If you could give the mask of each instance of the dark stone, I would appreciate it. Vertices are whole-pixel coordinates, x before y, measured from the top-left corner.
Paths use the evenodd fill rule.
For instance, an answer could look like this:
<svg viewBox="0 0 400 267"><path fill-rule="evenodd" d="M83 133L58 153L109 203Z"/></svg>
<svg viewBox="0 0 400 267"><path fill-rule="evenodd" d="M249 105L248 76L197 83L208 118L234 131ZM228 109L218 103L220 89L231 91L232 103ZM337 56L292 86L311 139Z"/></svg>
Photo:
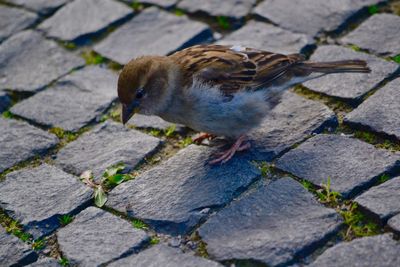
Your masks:
<svg viewBox="0 0 400 267"><path fill-rule="evenodd" d="M0 5L0 42L12 35L32 25L36 22L37 18L38 18L36 14L20 9Z"/></svg>
<svg viewBox="0 0 400 267"><path fill-rule="evenodd" d="M1 113L8 109L8 108L11 104L11 100L9 96L6 92L2 91L0 91L0 113Z"/></svg>
<svg viewBox="0 0 400 267"><path fill-rule="evenodd" d="M38 29L45 31L48 36L62 40L71 41L83 36L99 32L115 22L124 18L133 13L133 10L127 6L114 0L75 0L61 8L51 17L39 25Z"/></svg>
<svg viewBox="0 0 400 267"><path fill-rule="evenodd" d="M0 118L0 173L18 163L29 159L37 155L43 154L49 149L55 146L59 141L57 137L53 135L32 126L25 122Z"/></svg>
<svg viewBox="0 0 400 267"><path fill-rule="evenodd" d="M93 121L99 120L103 113L117 97L116 87L117 81L117 74L104 68L98 67L87 67L83 69L75 72L63 78L50 88L36 94L12 107L11 112L22 117L24 117L43 125L54 127L59 127L69 131L76 131Z"/></svg>
<svg viewBox="0 0 400 267"><path fill-rule="evenodd" d="M128 216L139 218L145 221L158 231L175 235L188 233L202 220L206 217L210 209L221 207L229 202L252 183L259 175L257 168L249 162L248 158L238 155L226 164L222 165L209 165L208 162L216 150L201 146L190 145L165 162L142 174L134 180L129 181L120 185L110 192L106 205L121 212L127 213Z"/></svg>
<svg viewBox="0 0 400 267"><path fill-rule="evenodd" d="M309 0L265 0L258 5L254 10L254 13L273 22L283 28L289 29L294 32L299 32L314 36L322 32L328 32L333 31L344 25L346 21L364 7L381 2L381 0L337 0L331 1Z"/></svg>
<svg viewBox="0 0 400 267"><path fill-rule="evenodd" d="M376 149L373 145L368 144L356 139L344 136L334 135L317 135L281 157L276 164L278 168L291 173L296 176L307 180L317 185L326 184L328 179L331 178L331 189L339 192L346 198L358 193L362 190L372 185L378 179L376 178L384 173L389 173L393 169L400 166L400 156L389 152L385 150Z"/></svg>
<svg viewBox="0 0 400 267"><path fill-rule="evenodd" d="M231 17L237 19L244 17L248 14L257 1L255 0L226 0L222 1L218 0L204 0L200 3L196 0L183 0L178 4L178 8L186 10L190 13L202 12L206 13L211 16L224 16Z"/></svg>
<svg viewBox="0 0 400 267"><path fill-rule="evenodd" d="M61 267L61 266L58 261L52 258L43 257L34 263L28 265L27 267Z"/></svg>
<svg viewBox="0 0 400 267"><path fill-rule="evenodd" d="M385 182L382 184L372 188L362 194L355 199L361 206L378 215L381 219L385 221L389 218L399 213L400 213L400 177L397 177Z"/></svg>
<svg viewBox="0 0 400 267"><path fill-rule="evenodd" d="M177 0L141 0L140 3L147 4L155 5L168 9L174 6L179 1ZM129 2L131 3L135 1L133 0L123 0Z"/></svg>
<svg viewBox="0 0 400 267"><path fill-rule="evenodd" d="M231 45L240 45L272 52L285 54L298 53L305 47L312 44L315 41L303 34L294 33L262 22L254 21L249 21L246 25L219 41L218 44Z"/></svg>
<svg viewBox="0 0 400 267"><path fill-rule="evenodd" d="M330 61L354 59L366 60L371 70L371 73L346 73L332 74L306 82L304 85L314 91L333 96L348 99L358 99L367 93L387 77L394 73L398 67L397 63L387 61L368 54L356 52L348 48L332 45L320 46L311 57L311 61Z"/></svg>
<svg viewBox="0 0 400 267"><path fill-rule="evenodd" d="M0 206L7 211L10 216L24 225L24 229L36 238L49 234L60 226L59 218L61 215L74 213L91 201L92 191L77 179L78 178L64 172L50 165L45 164L31 169L27 168L7 174L5 181L1 182L0 193Z"/></svg>
<svg viewBox="0 0 400 267"><path fill-rule="evenodd" d="M350 242L344 242L326 250L315 262L307 266L318 267L354 266L372 266L387 267L400 266L400 257L398 256L400 249L400 243L392 239L392 237L388 234L368 237L356 239Z"/></svg>
<svg viewBox="0 0 400 267"><path fill-rule="evenodd" d="M127 125L132 126L139 128L151 128L161 130L165 130L175 125L176 129L175 131L180 132L184 130L185 126L181 125L176 125L172 123L168 122L157 116L150 116L139 114L135 114L132 118L127 124Z"/></svg>
<svg viewBox="0 0 400 267"><path fill-rule="evenodd" d="M0 266L23 266L30 263L35 261L39 257L28 245L24 243L16 237L6 233L6 232L0 225Z"/></svg>
<svg viewBox="0 0 400 267"><path fill-rule="evenodd" d="M294 257L308 253L314 249L329 236L338 231L341 224L341 217L332 209L325 208L316 201L313 196L297 182L290 178L282 178L266 186L262 186L255 191L234 202L211 218L198 230L202 239L207 245L207 251L214 260L240 260L254 262L261 262L270 266L286 266Z"/></svg>
<svg viewBox="0 0 400 267"><path fill-rule="evenodd" d="M397 215L393 217L388 221L388 225L394 230L399 233L400 233L400 214Z"/></svg>
<svg viewBox="0 0 400 267"><path fill-rule="evenodd" d="M160 244L152 247L138 254L127 257L117 261L107 266L114 267L129 267L133 266L140 267L158 266L169 267L174 267L178 266L183 267L222 267L223 265L213 261L199 257L194 256L189 254L184 254L178 249L173 248L165 245Z"/></svg>
<svg viewBox="0 0 400 267"><path fill-rule="evenodd" d="M27 8L37 12L41 14L42 15L46 15L52 12L70 0L50 0L52 1L46 0L8 0L6 1L14 4L19 5L20 5Z"/></svg>
<svg viewBox="0 0 400 267"><path fill-rule="evenodd" d="M95 51L121 64L125 64L133 58L143 55L165 55L175 51L195 44L205 40L211 37L211 31L207 25L203 23L189 20L186 16L176 16L153 7L147 9L108 36L104 41L94 47Z"/></svg>
<svg viewBox="0 0 400 267"><path fill-rule="evenodd" d="M400 97L400 78L399 78L387 84L370 97L354 110L345 116L345 122L361 125L369 128L376 132L385 133L385 134L394 136L398 139L400 139L400 106L398 100Z"/></svg>
<svg viewBox="0 0 400 267"><path fill-rule="evenodd" d="M147 156L155 150L160 143L159 139L147 135L135 130L130 130L122 125L111 121L107 121L88 132L84 134L74 142L70 143L66 146L57 154L56 163L66 171L78 175L82 174L85 170L92 170L95 177L99 179L107 167L123 162L129 171L131 170Z"/></svg>
<svg viewBox="0 0 400 267"><path fill-rule="evenodd" d="M375 53L394 56L400 54L400 38L399 34L400 17L396 15L388 14L376 14L367 20L357 28L349 34L342 39L343 42L348 43L354 44L362 48L370 51Z"/></svg>
<svg viewBox="0 0 400 267"><path fill-rule="evenodd" d="M143 230L133 228L129 222L103 210L93 207L89 207L76 216L73 222L61 229L57 233L57 239L61 250L63 254L69 261L71 265L88 266L97 266L118 259L123 256L137 251L147 244L150 238Z"/></svg>
<svg viewBox="0 0 400 267"><path fill-rule="evenodd" d="M64 50L54 42L43 38L40 34L34 31L25 31L14 35L1 44L0 49L0 76L0 89L10 89L18 91L35 91L44 87L61 76L64 75L74 68L84 65L84 60L77 56Z"/></svg>
<svg viewBox="0 0 400 267"><path fill-rule="evenodd" d="M334 126L338 123L336 117L333 111L329 110L326 106L315 101L308 100L293 93L288 92L283 95L281 103L273 109L271 113L265 118L262 124L250 134L250 139L252 143L252 147L251 151L253 159L271 161L283 152L287 150L292 146L304 140L314 133L319 133L327 126Z"/></svg>

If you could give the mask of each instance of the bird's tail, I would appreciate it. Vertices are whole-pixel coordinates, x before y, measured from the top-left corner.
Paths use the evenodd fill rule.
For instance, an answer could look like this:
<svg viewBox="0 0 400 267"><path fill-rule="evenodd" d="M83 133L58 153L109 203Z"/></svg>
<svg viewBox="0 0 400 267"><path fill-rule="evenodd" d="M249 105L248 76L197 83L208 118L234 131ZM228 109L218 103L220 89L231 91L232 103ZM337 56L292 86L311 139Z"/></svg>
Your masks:
<svg viewBox="0 0 400 267"><path fill-rule="evenodd" d="M329 73L367 73L371 72L370 68L368 67L366 62L362 60L341 60L343 61L323 62L301 62L297 64L297 67L307 72L311 72L324 73L328 74Z"/></svg>

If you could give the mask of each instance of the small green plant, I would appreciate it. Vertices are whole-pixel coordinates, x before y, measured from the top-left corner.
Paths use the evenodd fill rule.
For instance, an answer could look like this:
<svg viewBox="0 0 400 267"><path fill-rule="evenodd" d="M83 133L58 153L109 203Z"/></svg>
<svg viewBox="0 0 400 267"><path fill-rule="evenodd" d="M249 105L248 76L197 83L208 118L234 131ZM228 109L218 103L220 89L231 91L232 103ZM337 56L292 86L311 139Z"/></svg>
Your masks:
<svg viewBox="0 0 400 267"><path fill-rule="evenodd" d="M35 250L41 250L45 247L46 243L46 241L44 239L40 238L35 240L32 243L32 248Z"/></svg>
<svg viewBox="0 0 400 267"><path fill-rule="evenodd" d="M67 258L63 257L61 257L58 262L60 262L58 263L62 266L68 266L69 264L69 260Z"/></svg>
<svg viewBox="0 0 400 267"><path fill-rule="evenodd" d="M65 48L71 50L73 50L77 48L76 44L75 44L71 42L65 42L63 43L62 43Z"/></svg>
<svg viewBox="0 0 400 267"><path fill-rule="evenodd" d="M144 7L143 4L141 4L138 0L137 2L136 0L131 3L131 8L135 10L135 11L139 11L143 10Z"/></svg>
<svg viewBox="0 0 400 267"><path fill-rule="evenodd" d="M301 183L305 189L311 192L315 192L316 190L315 191L315 186L310 182L307 180L302 180Z"/></svg>
<svg viewBox="0 0 400 267"><path fill-rule="evenodd" d="M400 64L400 54L398 55L397 55L393 57L392 56L392 60L399 64Z"/></svg>
<svg viewBox="0 0 400 267"><path fill-rule="evenodd" d="M229 19L227 17L223 16L218 16L217 18L217 22L220 27L225 30L229 30L231 27L230 22L229 24Z"/></svg>
<svg viewBox="0 0 400 267"><path fill-rule="evenodd" d="M267 176L271 173L271 166L266 162L262 162L259 166L260 171L262 176L266 177Z"/></svg>
<svg viewBox="0 0 400 267"><path fill-rule="evenodd" d="M145 230L148 229L148 226L142 221L138 219L133 219L132 221L132 225L134 228L143 229Z"/></svg>
<svg viewBox="0 0 400 267"><path fill-rule="evenodd" d="M357 51L361 51L361 48L356 45L352 44L354 45L350 45L350 48L353 50L359 52Z"/></svg>
<svg viewBox="0 0 400 267"><path fill-rule="evenodd" d="M72 222L73 221L73 217L70 215L67 214L63 215L59 217L59 221L61 225L65 226Z"/></svg>
<svg viewBox="0 0 400 267"><path fill-rule="evenodd" d="M369 14L373 15L374 14L378 13L379 11L379 7L376 5L372 5L368 7L368 10Z"/></svg>
<svg viewBox="0 0 400 267"><path fill-rule="evenodd" d="M149 134L155 137L158 137L162 135L160 134L162 134L160 130L156 129L151 129L149 132Z"/></svg>
<svg viewBox="0 0 400 267"><path fill-rule="evenodd" d="M321 189L316 190L316 193L321 203L323 203L333 207L335 207L338 205L339 199L341 196L342 195L338 192L332 191L331 188L331 179L332 178L328 177L326 184L322 184L321 187Z"/></svg>
<svg viewBox="0 0 400 267"><path fill-rule="evenodd" d="M101 64L105 62L105 58L93 51L88 51L90 52L86 52L82 53L82 56L85 60L87 65L96 65Z"/></svg>
<svg viewBox="0 0 400 267"><path fill-rule="evenodd" d="M2 113L2 117L9 119L13 118L14 116L11 112L7 110L8 111L5 111Z"/></svg>
<svg viewBox="0 0 400 267"><path fill-rule="evenodd" d="M389 180L390 178L391 177L387 174L382 174L378 179L378 183L380 184L385 182Z"/></svg>
<svg viewBox="0 0 400 267"><path fill-rule="evenodd" d="M176 8L174 11L174 14L177 16L181 16L185 15L184 11L181 9Z"/></svg>
<svg viewBox="0 0 400 267"><path fill-rule="evenodd" d="M159 243L161 241L156 237L152 237L150 240L150 244L153 245L155 245Z"/></svg>
<svg viewBox="0 0 400 267"><path fill-rule="evenodd" d="M177 125L173 124L170 126L166 129L165 128L164 134L165 132L165 136L169 137L173 136L176 130L176 126Z"/></svg>
<svg viewBox="0 0 400 267"><path fill-rule="evenodd" d="M185 137L185 138L179 141L179 146L182 148L184 148L188 146L193 143L193 141L191 137Z"/></svg>
<svg viewBox="0 0 400 267"><path fill-rule="evenodd" d="M376 143L376 136L373 134L368 132L362 131L356 131L353 136L359 139L363 140L368 143L372 143L370 144Z"/></svg>

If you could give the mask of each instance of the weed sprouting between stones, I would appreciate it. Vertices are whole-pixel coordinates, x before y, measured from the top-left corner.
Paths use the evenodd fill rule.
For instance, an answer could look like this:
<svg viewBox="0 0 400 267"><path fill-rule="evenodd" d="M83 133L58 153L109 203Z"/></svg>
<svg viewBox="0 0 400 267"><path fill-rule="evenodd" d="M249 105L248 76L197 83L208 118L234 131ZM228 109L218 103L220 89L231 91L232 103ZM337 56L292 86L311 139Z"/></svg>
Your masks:
<svg viewBox="0 0 400 267"><path fill-rule="evenodd" d="M209 255L207 249L207 244L203 241L202 240L198 232L196 231L191 235L190 240L197 243L197 248L195 252L195 255L200 256L204 258L209 258Z"/></svg>
<svg viewBox="0 0 400 267"><path fill-rule="evenodd" d="M150 241L150 245L155 245L159 243L160 243L160 239L154 236L152 237L151 237Z"/></svg>
<svg viewBox="0 0 400 267"><path fill-rule="evenodd" d="M181 16L185 15L185 12L181 9L177 8L173 10L173 13L177 16Z"/></svg>
<svg viewBox="0 0 400 267"><path fill-rule="evenodd" d="M392 58L393 61L399 64L400 64L400 54L398 55L397 55L393 57Z"/></svg>
<svg viewBox="0 0 400 267"><path fill-rule="evenodd" d="M67 258L63 257L61 257L58 262L61 266L69 266L69 260Z"/></svg>
<svg viewBox="0 0 400 267"><path fill-rule="evenodd" d="M105 63L106 59L102 56L93 51L86 51L81 54L82 57L84 58L87 65L96 65L100 64Z"/></svg>
<svg viewBox="0 0 400 267"><path fill-rule="evenodd" d="M133 10L139 12L144 9L144 5L138 1L136 0L132 2L131 5L130 5Z"/></svg>
<svg viewBox="0 0 400 267"><path fill-rule="evenodd" d="M219 16L215 19L217 19L217 22L219 26L220 27L224 30L229 30L231 27L231 25L228 18L224 16Z"/></svg>
<svg viewBox="0 0 400 267"><path fill-rule="evenodd" d="M133 219L132 222L132 226L135 228L144 230L148 230L149 228L149 227L146 223L141 220L137 219Z"/></svg>
<svg viewBox="0 0 400 267"><path fill-rule="evenodd" d="M73 217L73 216L66 214L64 215L63 215L59 217L59 221L62 226L65 226L72 222L74 218Z"/></svg>

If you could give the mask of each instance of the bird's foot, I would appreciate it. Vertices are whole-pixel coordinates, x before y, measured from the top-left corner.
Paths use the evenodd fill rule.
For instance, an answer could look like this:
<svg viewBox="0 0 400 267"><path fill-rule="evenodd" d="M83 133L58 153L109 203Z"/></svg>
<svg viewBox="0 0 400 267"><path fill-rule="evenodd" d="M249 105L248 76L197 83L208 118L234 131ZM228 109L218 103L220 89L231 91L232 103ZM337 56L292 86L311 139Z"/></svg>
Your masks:
<svg viewBox="0 0 400 267"><path fill-rule="evenodd" d="M209 162L209 164L215 164L219 163L223 164L229 161L234 155L237 152L243 151L249 149L251 146L249 142L246 142L246 136L242 135L236 141L231 147L231 148L226 151L218 153L217 156L219 156L219 157Z"/></svg>
<svg viewBox="0 0 400 267"><path fill-rule="evenodd" d="M202 142L203 141L207 139L211 140L212 139L216 137L216 136L211 134L205 133L201 133L199 134L195 137L193 138L193 142L197 144L201 144Z"/></svg>

